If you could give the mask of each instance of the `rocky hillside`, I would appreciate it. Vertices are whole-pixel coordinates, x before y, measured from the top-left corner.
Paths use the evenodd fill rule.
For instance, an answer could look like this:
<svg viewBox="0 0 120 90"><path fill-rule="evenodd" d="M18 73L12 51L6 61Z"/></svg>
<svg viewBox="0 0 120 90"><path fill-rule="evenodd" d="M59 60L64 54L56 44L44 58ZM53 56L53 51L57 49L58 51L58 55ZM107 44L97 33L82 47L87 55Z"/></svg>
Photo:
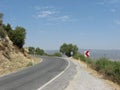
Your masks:
<svg viewBox="0 0 120 90"><path fill-rule="evenodd" d="M40 62L40 60L34 59L30 56L23 50L21 51L16 47L15 47L7 35L5 38L1 38L0 36L0 75L9 74L7 73L13 72L26 67Z"/></svg>

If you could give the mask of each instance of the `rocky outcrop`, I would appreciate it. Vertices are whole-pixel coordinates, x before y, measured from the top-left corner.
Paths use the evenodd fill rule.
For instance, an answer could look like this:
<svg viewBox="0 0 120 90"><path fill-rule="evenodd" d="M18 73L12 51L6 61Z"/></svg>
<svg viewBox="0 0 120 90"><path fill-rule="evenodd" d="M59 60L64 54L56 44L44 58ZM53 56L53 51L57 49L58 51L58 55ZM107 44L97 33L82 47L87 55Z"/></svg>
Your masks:
<svg viewBox="0 0 120 90"><path fill-rule="evenodd" d="M0 40L0 75L6 74L12 72L13 72L17 70L31 65L39 62L39 60L34 59L30 56L23 50L21 51L15 46L13 44L7 35L5 38Z"/></svg>

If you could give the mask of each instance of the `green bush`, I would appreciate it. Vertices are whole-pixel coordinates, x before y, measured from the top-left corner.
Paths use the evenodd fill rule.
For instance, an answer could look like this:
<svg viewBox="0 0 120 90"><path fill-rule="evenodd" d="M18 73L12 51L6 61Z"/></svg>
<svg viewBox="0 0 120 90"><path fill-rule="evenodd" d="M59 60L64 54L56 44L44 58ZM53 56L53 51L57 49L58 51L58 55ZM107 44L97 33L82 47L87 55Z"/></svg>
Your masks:
<svg viewBox="0 0 120 90"><path fill-rule="evenodd" d="M34 48L36 47L28 47L29 53L28 51L29 54L38 55L45 55L45 54L44 50L39 48L40 47Z"/></svg>
<svg viewBox="0 0 120 90"><path fill-rule="evenodd" d="M95 66L95 61L94 60L90 58L86 58L87 65L88 63L90 67L94 68Z"/></svg>
<svg viewBox="0 0 120 90"><path fill-rule="evenodd" d="M59 52L57 52L53 54L53 56L62 57L62 54Z"/></svg>
<svg viewBox="0 0 120 90"><path fill-rule="evenodd" d="M95 67L96 70L104 75L105 75L105 77L111 80L120 84L120 62L115 62L108 60L110 59L104 58L100 58L100 59L96 61L96 69Z"/></svg>
<svg viewBox="0 0 120 90"><path fill-rule="evenodd" d="M38 46L35 50L35 54L38 55L44 55L44 50L39 48Z"/></svg>
<svg viewBox="0 0 120 90"><path fill-rule="evenodd" d="M1 26L3 22L2 18L3 20L3 13L0 13L0 26Z"/></svg>
<svg viewBox="0 0 120 90"><path fill-rule="evenodd" d="M95 62L90 58L86 58L83 54L79 53L78 53L74 55L73 58L77 59L81 59L79 60L86 62L88 64L90 65L88 66L95 67Z"/></svg>
<svg viewBox="0 0 120 90"><path fill-rule="evenodd" d="M104 70L111 64L111 60L110 62L106 57L105 59L104 57L99 59L96 61L96 69L97 71Z"/></svg>
<svg viewBox="0 0 120 90"><path fill-rule="evenodd" d="M68 44L64 43L65 44L61 45L60 50L60 52L64 54L69 57L74 56L78 51L78 47L77 46L72 44Z"/></svg>
<svg viewBox="0 0 120 90"><path fill-rule="evenodd" d="M3 28L4 27L0 26L0 38L5 38L6 37L6 33Z"/></svg>
<svg viewBox="0 0 120 90"><path fill-rule="evenodd" d="M120 84L120 62L114 62L113 65L113 69L112 76L113 76L112 80Z"/></svg>
<svg viewBox="0 0 120 90"><path fill-rule="evenodd" d="M15 30L10 30L8 34L9 37L13 43L15 45L20 48L22 48L25 42L26 30L22 27L16 27Z"/></svg>
<svg viewBox="0 0 120 90"><path fill-rule="evenodd" d="M80 54L80 60L86 62L86 57L82 54Z"/></svg>
<svg viewBox="0 0 120 90"><path fill-rule="evenodd" d="M72 57L78 60L79 58L80 60L80 53L77 53Z"/></svg>
<svg viewBox="0 0 120 90"><path fill-rule="evenodd" d="M85 56L79 53L75 54L74 57L76 59L80 59L80 60L85 62L91 67L97 71L105 76L105 78L106 78L113 81L118 83L119 85L120 83L120 62L115 61L111 61L107 58L103 57L98 59L99 60L94 61L93 59L84 57Z"/></svg>

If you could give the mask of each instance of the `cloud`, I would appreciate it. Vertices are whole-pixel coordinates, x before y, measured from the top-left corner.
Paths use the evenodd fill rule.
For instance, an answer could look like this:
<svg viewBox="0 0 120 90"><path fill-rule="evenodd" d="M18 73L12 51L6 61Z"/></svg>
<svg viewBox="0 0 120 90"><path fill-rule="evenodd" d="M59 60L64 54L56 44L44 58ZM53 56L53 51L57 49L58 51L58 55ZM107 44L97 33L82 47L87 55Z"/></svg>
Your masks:
<svg viewBox="0 0 120 90"><path fill-rule="evenodd" d="M65 16L52 17L50 20L53 21L61 21L65 22L66 21L70 21L71 20L70 16L65 15Z"/></svg>
<svg viewBox="0 0 120 90"><path fill-rule="evenodd" d="M51 6L41 7L37 6L35 7L36 13L34 16L36 19L44 19L50 21L61 21L65 22L66 21L70 21L71 19L72 18L68 15L63 14L63 12L62 12L56 8Z"/></svg>
<svg viewBox="0 0 120 90"><path fill-rule="evenodd" d="M118 25L120 25L120 20L114 20L114 22Z"/></svg>
<svg viewBox="0 0 120 90"><path fill-rule="evenodd" d="M57 13L54 11L46 10L48 11L43 11L38 14L38 18L46 18L51 16Z"/></svg>
<svg viewBox="0 0 120 90"><path fill-rule="evenodd" d="M66 21L70 20L70 17L68 16L60 16L62 17L58 17L57 19L62 21Z"/></svg>
<svg viewBox="0 0 120 90"><path fill-rule="evenodd" d="M52 9L56 9L52 6L46 6L42 7L38 6L35 6L34 9L37 10L43 10Z"/></svg>

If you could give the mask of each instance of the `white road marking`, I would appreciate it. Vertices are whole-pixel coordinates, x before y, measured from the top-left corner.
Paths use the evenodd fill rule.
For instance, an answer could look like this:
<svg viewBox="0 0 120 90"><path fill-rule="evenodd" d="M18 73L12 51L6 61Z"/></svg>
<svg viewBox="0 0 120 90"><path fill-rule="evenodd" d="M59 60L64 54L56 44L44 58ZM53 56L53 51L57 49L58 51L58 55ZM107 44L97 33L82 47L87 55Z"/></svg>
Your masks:
<svg viewBox="0 0 120 90"><path fill-rule="evenodd" d="M70 62L67 58L66 60L68 61L68 65L62 72L52 79L45 84L36 90L41 90L52 82L62 75L70 66Z"/></svg>

